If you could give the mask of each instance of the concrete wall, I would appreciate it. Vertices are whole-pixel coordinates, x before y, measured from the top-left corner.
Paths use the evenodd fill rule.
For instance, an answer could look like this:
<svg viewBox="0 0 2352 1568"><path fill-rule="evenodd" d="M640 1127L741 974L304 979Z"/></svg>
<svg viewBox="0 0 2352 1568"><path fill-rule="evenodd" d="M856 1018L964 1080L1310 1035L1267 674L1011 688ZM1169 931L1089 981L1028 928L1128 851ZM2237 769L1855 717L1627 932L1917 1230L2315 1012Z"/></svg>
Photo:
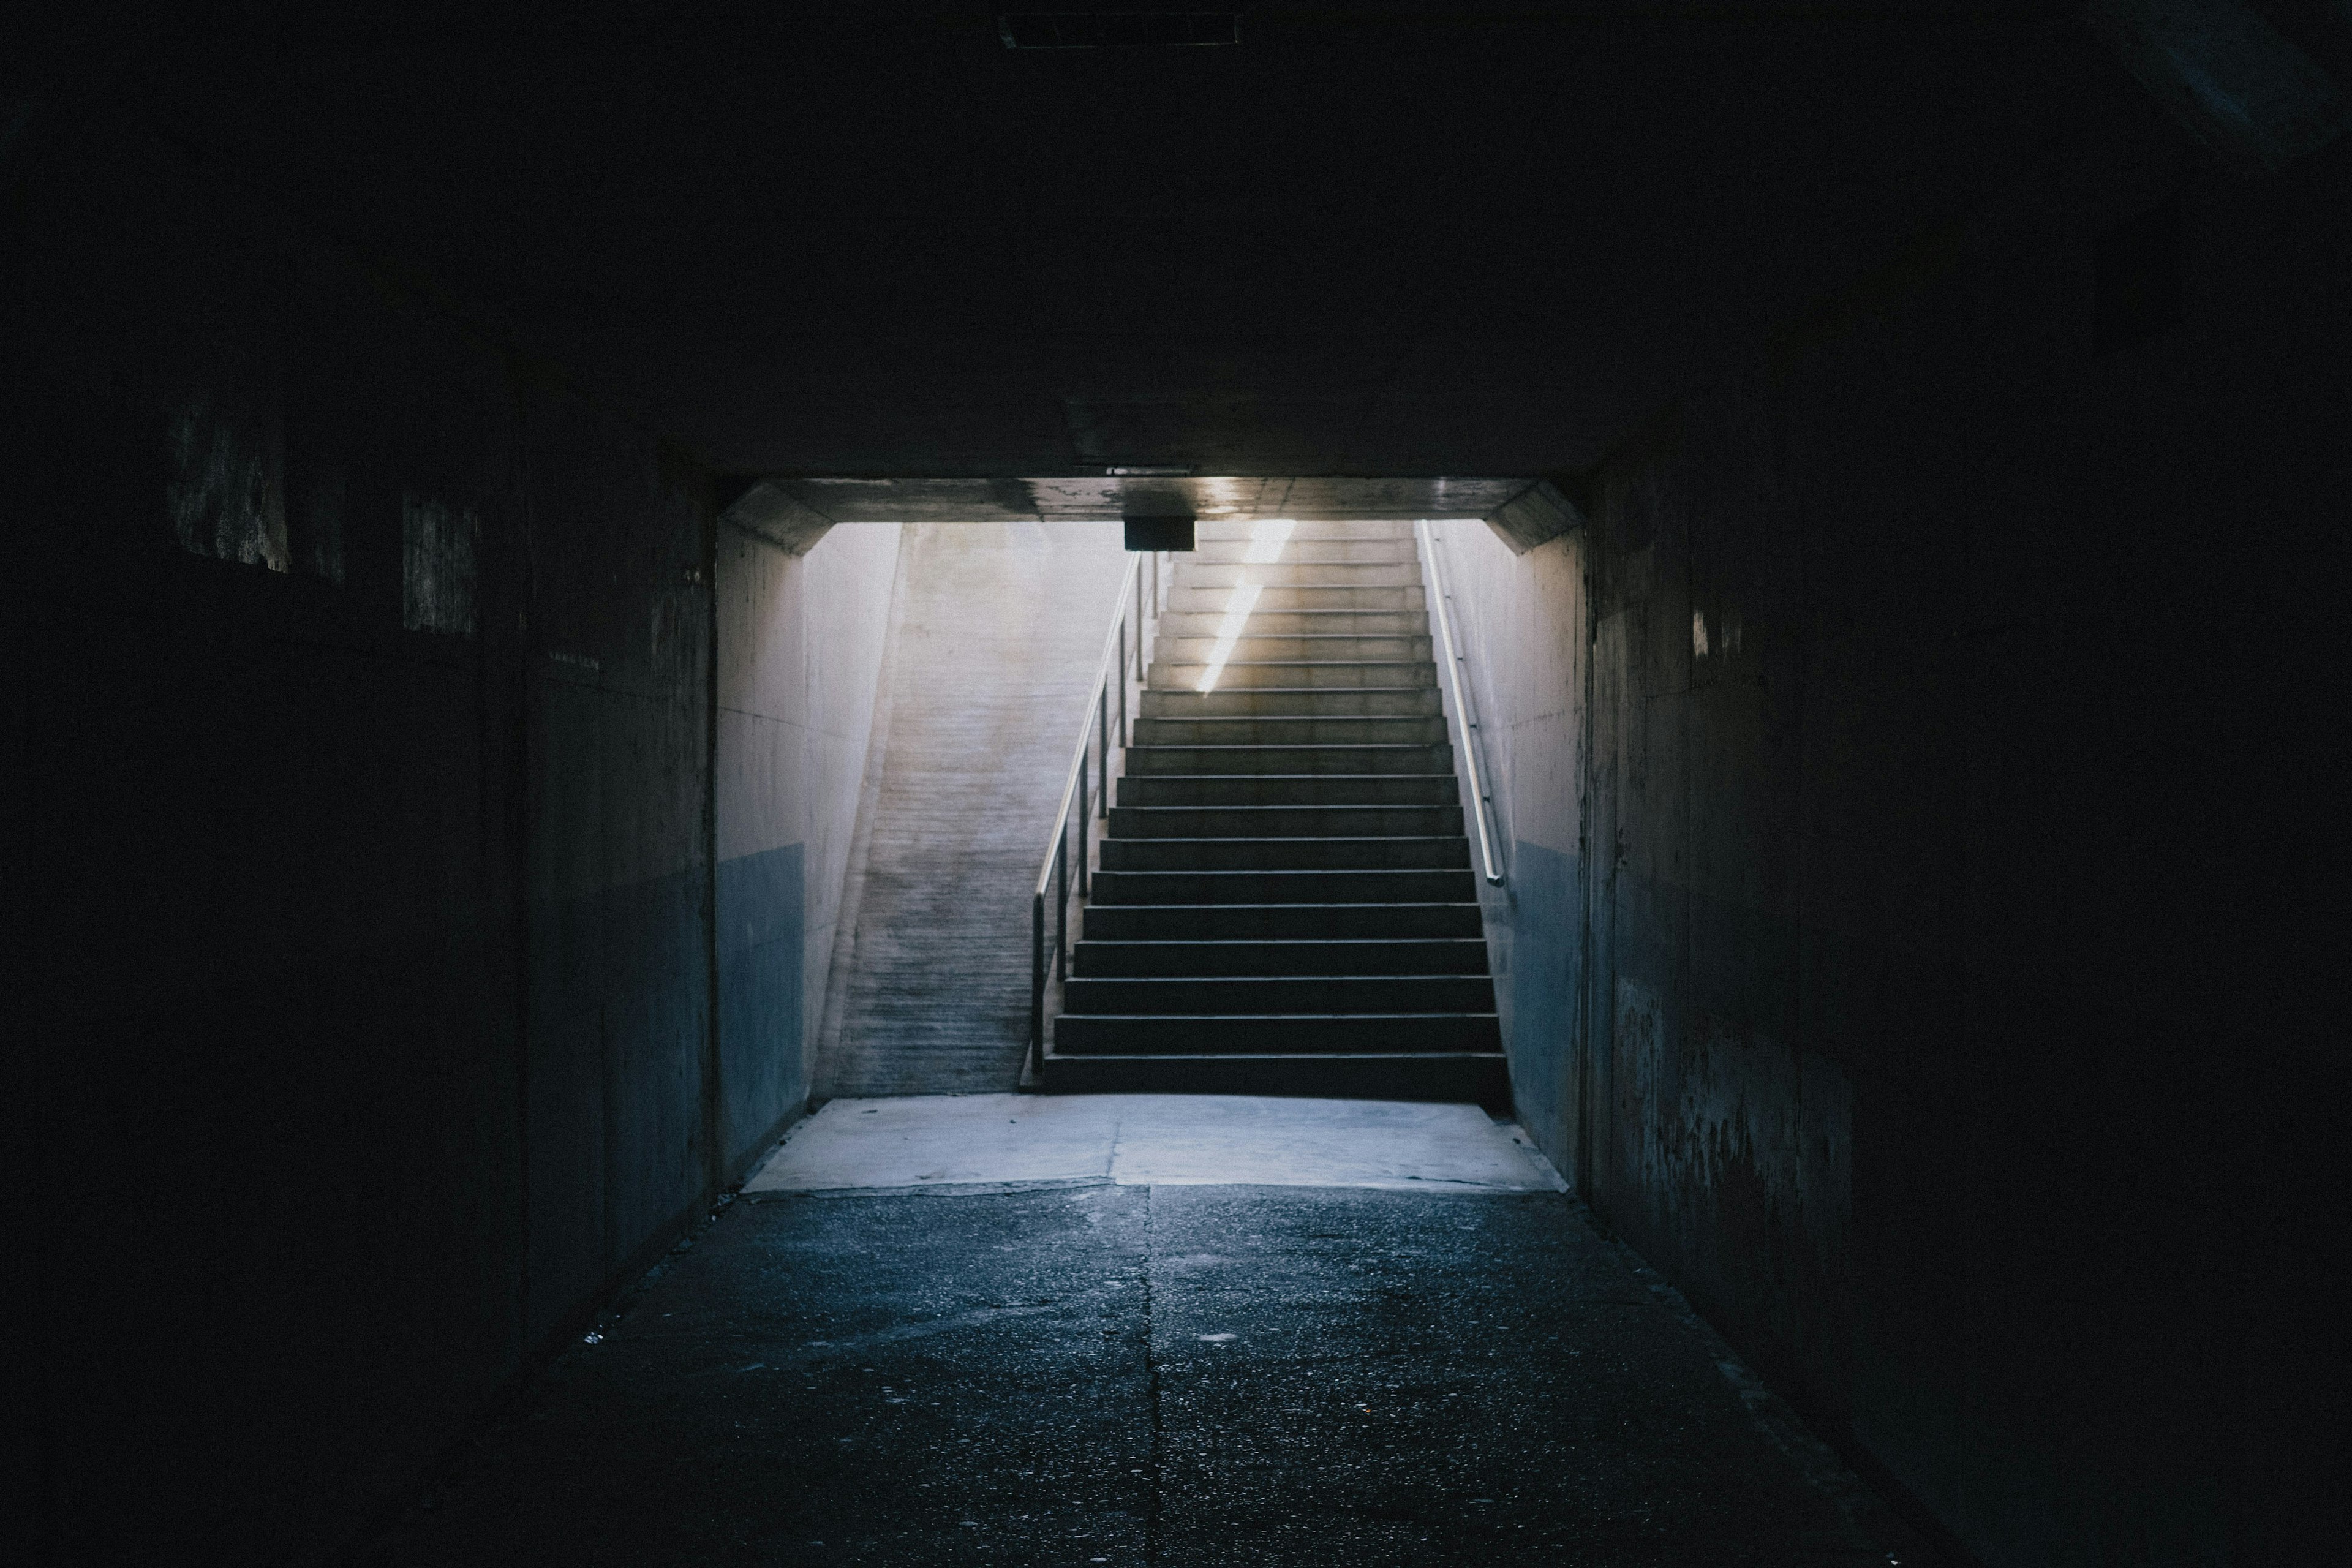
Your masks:
<svg viewBox="0 0 2352 1568"><path fill-rule="evenodd" d="M2309 1446L2340 1374L2324 1258L2337 1255L2339 1038L2302 1001L2325 972L2313 851L2341 837L2318 790L2341 673L2330 544L2351 509L2351 166L2341 148L2259 183L2230 177L2117 76L2090 83L2080 135L2014 191L1822 307L1719 384L1669 411L1593 476L1588 535L1517 558L1452 529L1515 852L1510 893L1490 913L1507 962L1515 1078L1528 1125L1606 1217L1872 1472L1983 1563L2318 1562L2326 1464ZM2179 212L2179 319L2120 343L2095 336L2120 232Z"/></svg>
<svg viewBox="0 0 2352 1568"><path fill-rule="evenodd" d="M317 1560L397 1496L496 1395L669 1242L799 1093L811 973L782 965L802 999L760 1058L761 1008L713 985L758 966L760 942L714 949L713 919L775 889L735 871L798 844L805 887L838 877L877 643L888 546L851 531L807 562L730 576L750 630L725 689L747 786L714 798L714 530L708 478L377 265L327 246L234 178L186 153L49 121L11 145L0 219L0 508L5 508L9 900L21 974L7 1025L12 1142L23 1396L5 1402L33 1463L13 1468L6 1556L54 1562ZM791 912L821 956L830 902Z"/></svg>
<svg viewBox="0 0 2352 1568"><path fill-rule="evenodd" d="M1518 1115L1559 1155L1559 1131L1575 1126L1577 1083L1575 1044L1582 980L1581 834L1584 626L1582 536L1562 535L1517 557L1482 521L1432 521L1434 558L1450 597L1453 628L1464 663L1482 781L1492 798L1495 848L1507 879L1501 888L1480 885L1497 1001ZM1456 763L1465 802L1473 799L1467 750L1456 745ZM1449 684L1444 697L1453 734L1461 734ZM1476 863L1475 825L1465 821Z"/></svg>
<svg viewBox="0 0 2352 1568"><path fill-rule="evenodd" d="M716 925L720 1079L726 1089L720 1139L730 1167L747 1162L808 1099L836 925L874 718L898 552L898 524L852 524L831 529L805 554L794 555L733 528L721 528L717 545L718 672Z"/></svg>
<svg viewBox="0 0 2352 1568"><path fill-rule="evenodd" d="M1028 1027L1031 898L1127 562L1117 522L908 524L885 678L887 708L868 766L869 795L850 872L817 1087L825 1095L1006 1091L1017 1085Z"/></svg>

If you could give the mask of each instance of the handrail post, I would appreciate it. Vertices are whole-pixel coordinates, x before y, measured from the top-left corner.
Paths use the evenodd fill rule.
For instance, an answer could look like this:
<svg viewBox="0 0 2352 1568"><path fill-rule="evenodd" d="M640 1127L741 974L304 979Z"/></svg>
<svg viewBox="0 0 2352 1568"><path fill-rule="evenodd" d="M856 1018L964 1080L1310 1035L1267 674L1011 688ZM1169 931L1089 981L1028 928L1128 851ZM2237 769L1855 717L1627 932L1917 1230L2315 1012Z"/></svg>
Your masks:
<svg viewBox="0 0 2352 1568"><path fill-rule="evenodd" d="M1044 1040L1045 969L1044 897L1033 893L1032 927L1033 967L1031 995L1029 1052L1032 1070L1042 1077L1042 1050Z"/></svg>
<svg viewBox="0 0 2352 1568"><path fill-rule="evenodd" d="M1108 820L1109 803L1108 750L1112 742L1108 714L1111 680L1118 681L1120 744L1131 734L1126 705L1126 644L1130 602L1141 604L1142 555L1150 554L1156 597L1160 590L1157 552L1130 552L1114 603L1113 625L1107 629L1094 681L1095 710L1084 717L1056 814L1054 837L1033 889L1033 957L1032 1044L1042 1074L1045 1010L1045 978L1044 901L1050 892L1055 902L1053 972L1066 982L1071 967L1070 915L1072 832L1076 833L1075 880L1081 902L1091 890L1091 823L1098 817ZM1147 670L1144 620L1139 616L1134 628L1139 678ZM1087 755L1090 744L1100 748L1093 759Z"/></svg>
<svg viewBox="0 0 2352 1568"><path fill-rule="evenodd" d="M1057 860L1057 890L1055 925L1055 959L1057 978L1066 982L1067 969L1067 909L1068 905L1069 859L1066 834Z"/></svg>

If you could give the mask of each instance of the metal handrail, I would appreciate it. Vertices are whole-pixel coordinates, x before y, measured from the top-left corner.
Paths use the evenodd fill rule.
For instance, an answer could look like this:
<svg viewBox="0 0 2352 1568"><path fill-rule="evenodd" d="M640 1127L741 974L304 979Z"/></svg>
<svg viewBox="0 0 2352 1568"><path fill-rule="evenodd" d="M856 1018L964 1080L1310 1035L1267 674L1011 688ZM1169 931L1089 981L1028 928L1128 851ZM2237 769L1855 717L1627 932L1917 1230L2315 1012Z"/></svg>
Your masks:
<svg viewBox="0 0 2352 1568"><path fill-rule="evenodd" d="M1086 712L1055 818L1052 841L1033 890L1033 963L1029 1059L1032 1072L1042 1074L1046 970L1050 961L1066 981L1067 965L1067 915L1070 876L1069 840L1074 802L1078 824L1077 891L1083 900L1088 890L1087 823L1094 815L1108 816L1109 792L1108 760L1112 725L1108 699L1113 672L1118 672L1120 700L1117 723L1122 745L1128 737L1128 631L1131 620L1134 629L1134 672L1139 684L1147 677L1147 624L1159 614L1162 575L1157 552L1130 552L1094 682L1086 698ZM1089 745L1098 742L1099 785L1091 812L1087 779ZM1055 900L1055 931L1050 952L1045 935L1046 899L1058 881ZM1152 568L1148 617L1142 570L1148 558Z"/></svg>
<svg viewBox="0 0 2352 1568"><path fill-rule="evenodd" d="M1434 542L1426 520L1415 521L1415 529L1427 565L1431 608L1436 619L1454 698L1454 715L1474 798L1473 815L1475 819L1485 882L1492 886L1502 886L1507 879L1496 866L1488 824L1493 801L1482 780L1475 732L1479 728L1465 701L1461 670L1465 660L1455 643L1449 610L1451 595L1444 588Z"/></svg>

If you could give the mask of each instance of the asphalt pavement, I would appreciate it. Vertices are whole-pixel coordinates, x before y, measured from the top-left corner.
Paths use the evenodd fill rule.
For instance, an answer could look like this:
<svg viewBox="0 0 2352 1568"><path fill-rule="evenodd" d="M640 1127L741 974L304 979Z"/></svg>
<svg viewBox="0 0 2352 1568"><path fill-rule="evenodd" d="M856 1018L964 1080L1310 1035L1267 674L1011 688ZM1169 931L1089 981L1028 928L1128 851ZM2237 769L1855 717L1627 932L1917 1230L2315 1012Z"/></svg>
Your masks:
<svg viewBox="0 0 2352 1568"><path fill-rule="evenodd" d="M1406 1134L1374 1117L1362 1135L1364 1184L1218 1184L1195 1151L1177 1180L1118 1179L1115 1168L988 1183L985 1159L914 1190L880 1157L866 1186L752 1184L560 1362L360 1556L370 1564L1878 1564L1922 1560L1887 1510L1811 1439L1664 1284L1600 1231L1538 1160L1524 1181L1494 1162L1512 1130L1461 1126L1481 1146L1394 1157ZM800 1133L884 1144L887 1105L843 1101ZM1486 1173L1486 1184L1416 1179L1412 1160ZM1299 1139L1295 1105L1268 1114L1263 1135ZM1344 1179L1328 1138L1309 1175ZM840 1149L806 1168L837 1181Z"/></svg>

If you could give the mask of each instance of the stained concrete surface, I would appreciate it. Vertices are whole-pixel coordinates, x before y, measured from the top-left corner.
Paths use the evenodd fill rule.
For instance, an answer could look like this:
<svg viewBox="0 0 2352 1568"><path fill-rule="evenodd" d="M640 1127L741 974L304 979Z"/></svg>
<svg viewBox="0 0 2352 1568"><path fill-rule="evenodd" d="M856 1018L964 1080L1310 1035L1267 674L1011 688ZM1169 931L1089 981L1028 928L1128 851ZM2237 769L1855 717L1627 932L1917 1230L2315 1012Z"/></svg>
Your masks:
<svg viewBox="0 0 2352 1568"><path fill-rule="evenodd" d="M2308 1369L2341 1362L2331 1241L2305 1217L2338 1206L2343 1029L2328 1005L2305 1010L2309 975L2341 967L2300 911L2340 906L2340 888L2300 847L2339 816L2296 783L2338 776L2284 669L2318 667L2292 570L2352 513L2345 373L2352 334L2352 145L2270 184L2204 173L2122 77L2084 83L2082 139L1905 266L1877 277L1662 418L1586 477L1583 530L1516 557L1479 522L1437 524L1511 865L1485 910L1521 1123L1606 1221L1879 1473L1916 1498L1989 1568L2087 1562L2302 1563L2345 1556L2335 1481L2295 1432L2336 1425L2342 1398ZM2151 220L2173 226L2183 319L2136 344L2101 347L2102 258Z"/></svg>
<svg viewBox="0 0 2352 1568"><path fill-rule="evenodd" d="M1890 1517L1784 1417L1679 1300L1560 1193L1097 1181L1028 1191L748 1193L670 1259L423 1501L359 1554L364 1563L894 1564L1874 1563L1923 1560ZM1486 1127L1423 1140L1436 1163L1475 1161ZM878 1126L899 1106L843 1104L824 1113ZM1353 1130L1365 1162L1396 1133L1367 1121ZM970 1163L1002 1178L1022 1167L985 1157Z"/></svg>
<svg viewBox="0 0 2352 1568"><path fill-rule="evenodd" d="M772 1142L776 1128L806 1103L877 703L900 541L896 525L866 523L832 529L797 556L733 527L718 530L714 549L716 689L712 794L719 1075L728 1092L718 1133L728 1169L738 1172Z"/></svg>
<svg viewBox="0 0 2352 1568"><path fill-rule="evenodd" d="M1506 1192L1554 1191L1565 1184L1517 1128L1497 1124L1474 1105L1227 1095L1121 1094L1053 1096L1000 1094L834 1100L800 1126L745 1183L744 1193L940 1188L980 1184L1111 1182L1122 1185L1234 1184Z"/></svg>

